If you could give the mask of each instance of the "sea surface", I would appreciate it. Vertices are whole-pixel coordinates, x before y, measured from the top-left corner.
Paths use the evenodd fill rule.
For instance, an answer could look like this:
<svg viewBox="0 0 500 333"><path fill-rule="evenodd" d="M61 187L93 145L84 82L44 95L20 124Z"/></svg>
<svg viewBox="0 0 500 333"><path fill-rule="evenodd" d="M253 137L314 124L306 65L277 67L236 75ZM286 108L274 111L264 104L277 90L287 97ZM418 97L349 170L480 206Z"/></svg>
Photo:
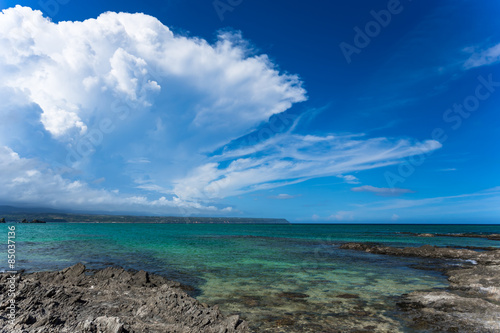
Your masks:
<svg viewBox="0 0 500 333"><path fill-rule="evenodd" d="M400 295L412 291L447 287L446 278L438 268L448 265L470 265L466 262L393 257L338 249L343 242L376 242L394 246L420 246L425 244L461 247L467 246L500 247L500 242L477 238L439 237L416 237L404 233L500 233L500 225L305 225L155 224L46 223L42 224L10 224L16 226L16 242L17 268L28 272L61 269L82 261L88 268L100 268L116 264L127 269L144 270L159 274L193 287L190 293L200 301L219 306L225 314L238 314L248 321L255 332L421 332L410 327L396 304ZM7 254L7 224L0 227L3 234L2 249ZM0 268L7 271L7 255Z"/></svg>

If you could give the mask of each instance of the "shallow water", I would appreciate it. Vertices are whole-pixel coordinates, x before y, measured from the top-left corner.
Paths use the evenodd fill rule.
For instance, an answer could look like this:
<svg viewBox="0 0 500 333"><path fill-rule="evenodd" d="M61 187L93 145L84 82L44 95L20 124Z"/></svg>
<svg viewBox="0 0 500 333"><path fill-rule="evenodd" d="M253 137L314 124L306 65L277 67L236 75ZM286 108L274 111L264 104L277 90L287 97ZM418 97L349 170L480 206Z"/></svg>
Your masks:
<svg viewBox="0 0 500 333"><path fill-rule="evenodd" d="M49 223L45 224L17 224L17 268L29 271L60 269L79 262L85 263L88 268L99 268L113 264L158 273L196 288L191 294L204 303L218 304L225 314L237 313L250 322L253 329L259 332L330 332L358 330L372 331L413 332L405 323L395 304L399 295L416 290L447 287L446 277L431 267L445 263L435 260L383 256L339 249L338 244L349 241L369 241L401 246L418 246L426 244L445 246L499 246L500 242L474 238L435 237L427 238L410 236L399 232L437 233L488 232L500 233L500 226L398 225L246 225L102 224ZM7 230L4 224L0 230L7 236ZM6 270L6 261L0 267Z"/></svg>

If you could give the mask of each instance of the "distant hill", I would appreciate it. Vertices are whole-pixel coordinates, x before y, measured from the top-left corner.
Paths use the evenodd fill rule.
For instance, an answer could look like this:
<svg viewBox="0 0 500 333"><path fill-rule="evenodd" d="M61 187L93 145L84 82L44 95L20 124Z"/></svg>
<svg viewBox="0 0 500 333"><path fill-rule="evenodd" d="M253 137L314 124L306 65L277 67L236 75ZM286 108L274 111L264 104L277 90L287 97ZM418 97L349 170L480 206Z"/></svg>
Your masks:
<svg viewBox="0 0 500 333"><path fill-rule="evenodd" d="M65 211L48 208L35 208L31 207L27 208L10 206L6 205L0 205L0 215L8 214L12 214L33 213L37 213L41 212L48 213L66 213L64 212Z"/></svg>
<svg viewBox="0 0 500 333"><path fill-rule="evenodd" d="M61 212L53 209L31 208L27 209L23 208L8 206L0 206L0 218L3 217L8 221L14 221L18 222L24 219L31 220L40 220L48 222L80 222L109 223L156 223L189 224L193 223L214 224L290 224L286 219L264 218L216 217L189 217L167 216L143 216L121 215L91 214L77 214Z"/></svg>

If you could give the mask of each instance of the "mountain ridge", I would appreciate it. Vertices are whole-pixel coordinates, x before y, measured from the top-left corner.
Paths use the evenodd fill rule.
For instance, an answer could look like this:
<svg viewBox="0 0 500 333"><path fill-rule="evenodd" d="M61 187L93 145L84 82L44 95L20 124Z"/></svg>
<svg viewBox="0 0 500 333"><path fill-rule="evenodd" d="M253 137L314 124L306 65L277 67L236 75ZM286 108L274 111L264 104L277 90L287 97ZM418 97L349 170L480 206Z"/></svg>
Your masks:
<svg viewBox="0 0 500 333"><path fill-rule="evenodd" d="M24 208L5 205L0 205L0 217L4 217L7 221L18 222L24 219L31 220L42 220L47 222L76 223L155 223L188 224L198 223L201 224L290 224L290 222L283 218L260 218L238 217L214 217L200 216L196 217L190 216L153 216L145 215L141 216L116 214L71 213L60 210L54 209L36 208Z"/></svg>

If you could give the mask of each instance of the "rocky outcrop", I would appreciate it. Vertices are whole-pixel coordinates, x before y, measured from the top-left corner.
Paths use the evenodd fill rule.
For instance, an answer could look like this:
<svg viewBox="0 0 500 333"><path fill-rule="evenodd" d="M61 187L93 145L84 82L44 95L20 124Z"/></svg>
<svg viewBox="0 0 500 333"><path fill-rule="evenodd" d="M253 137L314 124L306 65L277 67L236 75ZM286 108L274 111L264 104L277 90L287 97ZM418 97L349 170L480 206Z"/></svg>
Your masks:
<svg viewBox="0 0 500 333"><path fill-rule="evenodd" d="M398 304L414 328L433 332L470 332L487 333L500 332L500 249L480 252L464 249L440 248L428 245L417 247L398 248L366 243L345 243L340 248L362 251L377 254L444 259L455 259L468 260L471 264L446 270L450 284L448 290L430 291L419 291L404 295Z"/></svg>
<svg viewBox="0 0 500 333"><path fill-rule="evenodd" d="M81 263L60 271L54 272L39 272L20 276L17 282L16 311L16 318L12 324L6 317L0 316L1 332L77 332L88 333L92 332L113 333L152 332L205 333L239 333L248 332L247 323L241 320L238 315L226 317L222 315L217 306L212 307L199 302L185 293L181 284L168 280L163 277L142 271L134 272L115 267L111 267L97 271L89 271ZM8 274L0 275L1 302L0 311L6 313L8 302L6 289Z"/></svg>
<svg viewBox="0 0 500 333"><path fill-rule="evenodd" d="M496 333L500 332L500 306L477 297L462 296L455 293L444 291L434 291L432 292L416 292L403 296L403 300L399 304L413 323L414 328L421 329L427 332L455 332Z"/></svg>
<svg viewBox="0 0 500 333"><path fill-rule="evenodd" d="M27 223L46 223L46 221L38 220L39 219L34 219L30 222Z"/></svg>
<svg viewBox="0 0 500 333"><path fill-rule="evenodd" d="M483 264L500 264L500 249L489 251L480 252L468 249L459 249L438 247L429 245L424 245L420 247L411 247L399 248L372 243L346 243L339 246L342 249L348 249L362 251L377 254L400 256L445 259L450 259L469 260Z"/></svg>
<svg viewBox="0 0 500 333"><path fill-rule="evenodd" d="M459 237L478 238L482 238L492 240L500 240L500 234L490 233L492 234L486 234L464 233L422 233L404 232L400 232L400 234L404 234L409 235L420 237Z"/></svg>
<svg viewBox="0 0 500 333"><path fill-rule="evenodd" d="M38 220L39 219L34 219L31 221L29 221L25 219L24 219L19 223L46 223L46 221Z"/></svg>

